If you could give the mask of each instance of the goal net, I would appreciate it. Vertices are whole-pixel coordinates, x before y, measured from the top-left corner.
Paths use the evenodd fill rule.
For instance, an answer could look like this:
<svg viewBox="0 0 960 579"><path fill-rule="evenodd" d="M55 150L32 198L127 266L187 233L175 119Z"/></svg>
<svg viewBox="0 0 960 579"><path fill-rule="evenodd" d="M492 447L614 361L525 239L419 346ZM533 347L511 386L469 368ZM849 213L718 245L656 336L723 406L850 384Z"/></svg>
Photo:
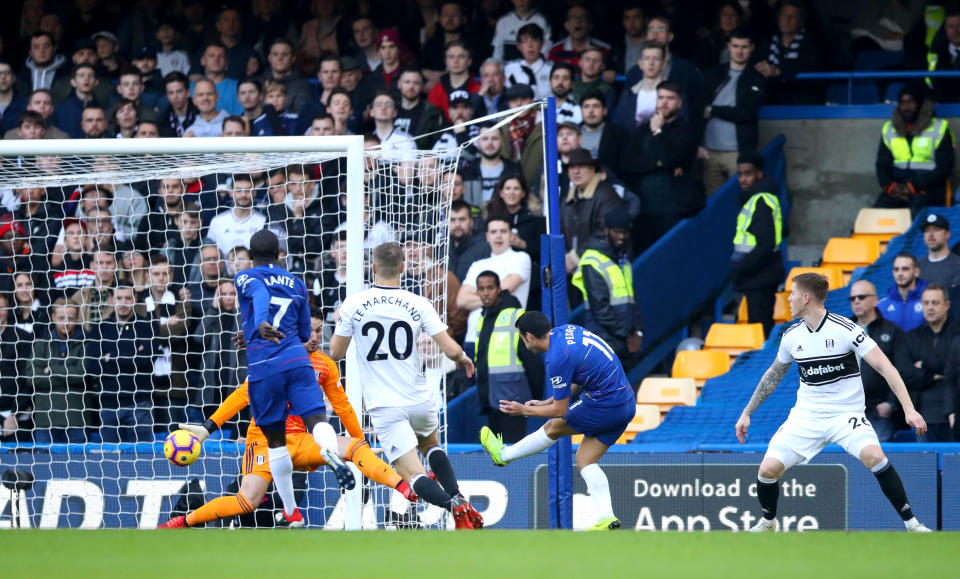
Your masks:
<svg viewBox="0 0 960 579"><path fill-rule="evenodd" d="M32 527L152 527L220 495L236 493L240 472L263 466L243 450L250 409L242 409L205 443L202 457L190 467L176 467L164 459L161 441L180 422L202 423L245 378L245 354L230 343L240 326L233 275L252 266L247 248L251 234L266 227L279 235L286 269L306 280L312 305L323 323L320 348L326 351L339 301L373 281L369 258L375 245L394 240L404 247L407 264L402 286L429 299L445 320L447 305L447 217L456 165L449 152L412 151L402 154L363 146L362 137L269 137L236 139L142 139L110 141L21 141L0 143L0 233L0 322L2 353L0 411L4 432L0 471L15 468L33 473L38 484L22 498L21 519ZM344 496L327 468L296 477L298 498L309 526L331 528L387 528L405 525L446 526L446 514L421 502L412 510L397 492L359 477L365 483ZM444 358L432 341L421 335L417 342L440 409L445 409ZM228 526L270 526L275 506L271 488L259 512L223 521ZM354 409L364 417L358 383L352 382L349 359L341 368ZM4 489L0 489L0 526L9 526L12 509ZM445 443L446 419L441 415L441 441ZM328 404L331 422L344 433ZM363 423L376 448L376 433Z"/></svg>

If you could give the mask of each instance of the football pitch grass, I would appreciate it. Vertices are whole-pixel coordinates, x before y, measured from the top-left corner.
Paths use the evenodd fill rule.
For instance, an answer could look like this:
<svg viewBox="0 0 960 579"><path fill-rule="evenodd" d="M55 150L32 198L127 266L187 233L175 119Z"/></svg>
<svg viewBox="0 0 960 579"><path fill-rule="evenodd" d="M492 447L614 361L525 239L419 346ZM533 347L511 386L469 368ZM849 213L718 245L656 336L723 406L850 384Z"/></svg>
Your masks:
<svg viewBox="0 0 960 579"><path fill-rule="evenodd" d="M593 579L612 577L699 577L759 577L828 579L834 577L947 577L955 567L960 533L916 534L859 532L820 532L752 535L744 533L653 533L628 530L604 533L489 530L474 532L411 531L329 532L317 530L188 530L166 531L111 530L29 530L25 531L0 531L0 576L5 578L38 577L290 577L294 572L316 577L479 577L501 579L532 577L571 577Z"/></svg>

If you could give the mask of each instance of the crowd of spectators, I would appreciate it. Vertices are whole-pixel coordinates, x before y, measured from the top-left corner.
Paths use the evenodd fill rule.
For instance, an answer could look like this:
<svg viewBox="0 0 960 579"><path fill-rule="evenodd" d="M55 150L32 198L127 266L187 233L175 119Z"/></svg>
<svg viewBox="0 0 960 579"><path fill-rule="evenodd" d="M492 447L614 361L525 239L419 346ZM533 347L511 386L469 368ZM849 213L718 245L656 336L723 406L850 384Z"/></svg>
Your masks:
<svg viewBox="0 0 960 579"><path fill-rule="evenodd" d="M564 2L421 0L414 2L253 0L216 6L198 0L121 2L93 0L59 3L24 0L0 26L0 121L7 139L193 138L363 134L365 147L380 147L380 162L368 160L365 206L366 248L391 239L405 244L408 255L422 255L418 210L404 205L412 187L440 187L454 198L448 215L433 227L450 235L448 313L453 334L475 352L481 315L496 304L538 309L539 236L543 233L543 118L533 106L502 126L468 122L552 95L557 101L562 227L567 239L567 277L583 276L583 253L593 251L629 275L629 262L681 220L700 212L708 197L738 172L738 158L759 148L757 118L762 104L822 103L821 85L793 81L797 74L836 64L823 49L824 24L802 0ZM209 411L244 374L244 356L229 345L239 323L232 275L251 265L246 246L252 233L268 226L282 235L290 268L306 277L313 301L330 324L345 290L344 196L329 193L343 167L321 163L242 175L200 175L112 185L102 183L3 191L0 203L0 317L2 434L41 441L138 440ZM903 104L882 141L877 168L884 191L877 204L914 206L939 193L915 173L898 168L897 131L938 130L931 97L950 98L946 82L929 95L906 89L914 110ZM929 24L917 10L895 14L901 44L869 43L891 35L850 33L852 50L901 50L920 67L957 68L960 14L947 10L941 31L918 43ZM592 269L570 292L571 306L591 295L593 330L618 344L617 353L628 366L642 336L640 318L607 309L617 290ZM436 267L421 263L409 275L437 282ZM415 148L438 152L399 171ZM392 227L382 212L401 212L408 221ZM871 16L878 22L891 23L885 7ZM934 128L914 127L916 117ZM869 17L861 28L875 30Z"/></svg>

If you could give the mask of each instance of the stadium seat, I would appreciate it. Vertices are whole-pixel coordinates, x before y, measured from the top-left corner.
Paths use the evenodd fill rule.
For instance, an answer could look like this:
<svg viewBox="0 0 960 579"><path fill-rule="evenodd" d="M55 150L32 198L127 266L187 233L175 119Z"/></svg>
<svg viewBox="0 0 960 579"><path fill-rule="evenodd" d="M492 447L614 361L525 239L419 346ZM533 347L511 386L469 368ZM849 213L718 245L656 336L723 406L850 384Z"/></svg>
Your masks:
<svg viewBox="0 0 960 579"><path fill-rule="evenodd" d="M784 290L789 294L792 287L792 279L796 276L805 273L817 273L827 277L830 291L844 287L843 277L841 269L835 266L827 266L825 267L795 267L790 270L786 278Z"/></svg>
<svg viewBox="0 0 960 579"><path fill-rule="evenodd" d="M881 253L885 252L889 240L907 231L911 225L912 221L910 210L906 208L896 209L862 208L859 212L855 221L852 238L865 238L877 240L880 245Z"/></svg>
<svg viewBox="0 0 960 579"><path fill-rule="evenodd" d="M726 373L732 364L728 353L720 351L695 350L678 352L674 361L671 374L675 378L693 378L697 386L701 386L708 379Z"/></svg>
<svg viewBox="0 0 960 579"><path fill-rule="evenodd" d="M865 267L873 263L879 256L879 244L876 240L861 238L831 238L824 249L821 266L835 266L841 269L844 284L848 283L854 269L860 267Z"/></svg>
<svg viewBox="0 0 960 579"><path fill-rule="evenodd" d="M846 82L841 83L832 83L827 86L825 102L829 105L846 105L877 104L879 101L879 91L877 85L873 82L855 82L851 89Z"/></svg>
<svg viewBox="0 0 960 579"><path fill-rule="evenodd" d="M623 444L631 442L635 437L638 432L654 429L660 424L661 420L660 412L656 404L636 404L636 416L627 427L625 431L616 442L616 444Z"/></svg>
<svg viewBox="0 0 960 579"><path fill-rule="evenodd" d="M888 85L885 94L884 99L884 103L889 104L898 104L899 92L903 88L904 84L903 82L893 82Z"/></svg>
<svg viewBox="0 0 960 579"><path fill-rule="evenodd" d="M765 338L762 324L758 323L750 324L735 324L713 323L710 328L705 339L704 350L723 351L734 358L746 351L762 348Z"/></svg>
<svg viewBox="0 0 960 579"><path fill-rule="evenodd" d="M666 413L676 405L691 406L696 405L697 391L695 380L691 378L656 378L650 377L643 380L640 385L637 395L637 404L655 404L661 413Z"/></svg>
<svg viewBox="0 0 960 579"><path fill-rule="evenodd" d="M789 321L793 319L790 311L789 304L787 299L789 294L788 292L777 292L775 295L774 318L774 323L781 323Z"/></svg>

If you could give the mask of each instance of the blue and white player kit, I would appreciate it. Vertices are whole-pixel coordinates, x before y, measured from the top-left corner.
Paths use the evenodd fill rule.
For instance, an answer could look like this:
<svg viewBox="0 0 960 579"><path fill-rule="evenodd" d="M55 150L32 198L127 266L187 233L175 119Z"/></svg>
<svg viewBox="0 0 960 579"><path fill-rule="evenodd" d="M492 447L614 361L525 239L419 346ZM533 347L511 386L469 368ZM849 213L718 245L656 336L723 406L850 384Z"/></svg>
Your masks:
<svg viewBox="0 0 960 579"><path fill-rule="evenodd" d="M572 395L571 384L577 384L581 390L579 400L571 404L565 418L569 426L578 433L594 437L607 446L614 444L634 417L636 408L634 392L615 353L601 338L579 326L568 324L550 330L550 347L545 358L545 369L551 385L553 398L559 401Z"/></svg>
<svg viewBox="0 0 960 579"><path fill-rule="evenodd" d="M246 342L249 390L252 414L257 424L264 430L284 431L288 411L295 415L306 417L324 412L325 408L321 391L317 387L315 373L308 354L302 344L310 339L310 314L307 289L303 281L278 266L270 264L258 266L238 273L233 280L237 289L243 331ZM264 322L268 322L284 335L278 344L263 338L257 329Z"/></svg>

